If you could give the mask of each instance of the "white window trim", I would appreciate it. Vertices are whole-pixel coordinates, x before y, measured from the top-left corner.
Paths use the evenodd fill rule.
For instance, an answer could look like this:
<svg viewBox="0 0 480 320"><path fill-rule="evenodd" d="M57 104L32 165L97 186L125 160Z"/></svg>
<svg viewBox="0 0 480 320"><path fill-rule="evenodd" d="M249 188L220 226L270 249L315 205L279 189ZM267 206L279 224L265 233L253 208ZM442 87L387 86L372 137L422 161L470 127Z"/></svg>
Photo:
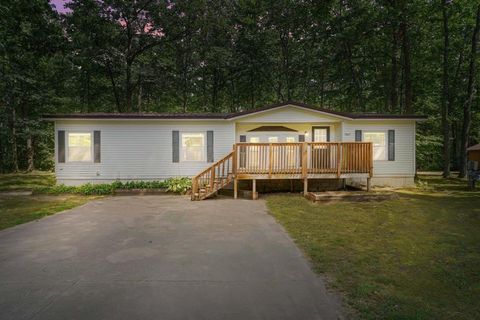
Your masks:
<svg viewBox="0 0 480 320"><path fill-rule="evenodd" d="M376 159L378 160L373 159L373 161L378 162L389 162L388 159L388 130L383 130L367 131L369 130L363 131L362 129L362 141L366 142L365 141L365 133L383 133L385 136L385 159ZM373 144L372 146L372 150L374 148Z"/></svg>
<svg viewBox="0 0 480 320"><path fill-rule="evenodd" d="M78 164L87 164L94 163L94 143L93 138L94 140L94 135L93 131L85 130L65 130L65 136L66 134L65 141L65 163ZM69 134L71 133L89 133L91 138L91 159L88 161L70 161L69 158ZM57 135L58 137L58 132Z"/></svg>
<svg viewBox="0 0 480 320"><path fill-rule="evenodd" d="M205 131L180 131L179 136L179 140L180 145L179 147L180 151L179 160L181 162L190 163L188 162L198 163L203 162L207 162L207 132ZM202 134L203 136L204 150L202 160L184 160L183 157L183 135L185 134Z"/></svg>

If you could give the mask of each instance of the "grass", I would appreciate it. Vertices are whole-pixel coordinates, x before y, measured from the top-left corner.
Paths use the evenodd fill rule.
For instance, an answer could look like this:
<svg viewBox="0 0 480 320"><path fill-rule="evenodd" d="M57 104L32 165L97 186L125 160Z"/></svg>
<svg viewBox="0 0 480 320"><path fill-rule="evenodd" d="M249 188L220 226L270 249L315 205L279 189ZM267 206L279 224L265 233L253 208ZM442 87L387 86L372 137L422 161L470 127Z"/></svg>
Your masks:
<svg viewBox="0 0 480 320"><path fill-rule="evenodd" d="M0 230L19 224L38 219L54 213L72 208L85 203L99 195L106 195L113 194L115 190L119 189L154 188L164 188L166 191L174 193L184 193L190 189L191 183L190 179L184 178L171 178L164 181L131 181L122 183L118 181L108 184L86 184L79 186L75 186L55 185L55 178L53 173L41 172L33 172L29 173L5 174L0 175ZM5 191L27 191L25 190L33 191L33 195L14 195L5 193Z"/></svg>
<svg viewBox="0 0 480 320"><path fill-rule="evenodd" d="M43 217L81 205L97 197L74 194L64 195L44 195L40 194L30 195L20 195L0 194L0 230L31 221L39 219ZM36 190L54 188L55 182L55 178L53 173L36 171L29 173L5 174L0 175L0 192L5 191L15 191Z"/></svg>
<svg viewBox="0 0 480 320"><path fill-rule="evenodd" d="M54 196L46 195L33 195L29 196L0 196L0 230L31 221L36 220L49 215L81 205L95 198L91 196L71 195Z"/></svg>
<svg viewBox="0 0 480 320"><path fill-rule="evenodd" d="M270 212L286 229L311 260L315 270L332 278L331 284L345 294L347 303L356 310L355 315L363 319L480 319L480 191L467 191L466 182L455 179L444 180L439 177L426 177L419 180L419 187L399 191L400 199L378 202L343 202L328 204L314 204L296 195L277 195L266 198Z"/></svg>
<svg viewBox="0 0 480 320"><path fill-rule="evenodd" d="M27 189L29 190L39 188L44 188L51 187L55 185L55 177L53 173L47 172L36 171L29 173L3 174L0 175L0 191L26 190Z"/></svg>

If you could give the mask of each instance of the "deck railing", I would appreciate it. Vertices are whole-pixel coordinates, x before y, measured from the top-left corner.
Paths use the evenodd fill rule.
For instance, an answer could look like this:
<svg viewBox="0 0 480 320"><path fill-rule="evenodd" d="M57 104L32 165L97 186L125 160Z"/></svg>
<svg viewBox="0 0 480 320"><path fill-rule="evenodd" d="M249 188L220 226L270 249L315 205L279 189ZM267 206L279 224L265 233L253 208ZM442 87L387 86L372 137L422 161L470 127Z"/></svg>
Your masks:
<svg viewBox="0 0 480 320"><path fill-rule="evenodd" d="M200 173L192 179L192 200L201 200L209 197L228 184L234 179L252 179L255 186L255 179L295 179L322 178L339 178L360 174L368 177L372 177L373 161L373 148L371 143L367 142L306 142L302 143L238 143L234 145L233 151Z"/></svg>
<svg viewBox="0 0 480 320"><path fill-rule="evenodd" d="M346 174L366 174L371 175L373 166L372 157L372 145L368 142L308 142L304 143L237 143L234 147L236 161L235 176L241 178L280 178L284 177L303 178L326 175L339 177Z"/></svg>
<svg viewBox="0 0 480 320"><path fill-rule="evenodd" d="M234 150L232 151L223 158L211 165L211 166L192 178L192 194L191 196L192 200L200 200L209 196L225 186L232 181L235 164Z"/></svg>

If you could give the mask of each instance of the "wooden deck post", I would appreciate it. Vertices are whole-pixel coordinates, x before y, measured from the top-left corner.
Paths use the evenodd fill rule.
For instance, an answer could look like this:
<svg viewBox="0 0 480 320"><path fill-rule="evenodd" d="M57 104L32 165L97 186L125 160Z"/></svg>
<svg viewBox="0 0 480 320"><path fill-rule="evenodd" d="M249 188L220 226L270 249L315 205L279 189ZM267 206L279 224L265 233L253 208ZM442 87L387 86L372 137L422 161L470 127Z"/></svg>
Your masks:
<svg viewBox="0 0 480 320"><path fill-rule="evenodd" d="M336 159L337 170L337 178L340 178L341 172L341 144L339 143L336 144L337 152L337 156L336 154L337 160Z"/></svg>
<svg viewBox="0 0 480 320"><path fill-rule="evenodd" d="M305 141L302 145L302 150L301 152L302 156L301 160L302 172L302 176L305 180L307 178L308 170L307 165L308 167L308 158L307 160L308 154L308 143L306 142Z"/></svg>
<svg viewBox="0 0 480 320"><path fill-rule="evenodd" d="M215 178L216 180L215 173L215 167L213 166L211 167L210 184L210 190L212 191L214 190L216 186L215 185Z"/></svg>
<svg viewBox="0 0 480 320"><path fill-rule="evenodd" d="M371 179L369 176L367 179L367 191L369 192L371 188Z"/></svg>
<svg viewBox="0 0 480 320"><path fill-rule="evenodd" d="M237 199L238 197L238 179L236 178L234 178L234 199Z"/></svg>
<svg viewBox="0 0 480 320"><path fill-rule="evenodd" d="M256 191L256 179L253 179L252 184L252 200L257 200L258 198L258 193Z"/></svg>
<svg viewBox="0 0 480 320"><path fill-rule="evenodd" d="M272 143L270 143L268 148L269 150L269 156L268 173L268 178L270 179L272 175L272 169L273 163L272 154L273 156L272 149Z"/></svg>
<svg viewBox="0 0 480 320"><path fill-rule="evenodd" d="M304 188L303 192L305 196L308 194L308 178L304 178Z"/></svg>

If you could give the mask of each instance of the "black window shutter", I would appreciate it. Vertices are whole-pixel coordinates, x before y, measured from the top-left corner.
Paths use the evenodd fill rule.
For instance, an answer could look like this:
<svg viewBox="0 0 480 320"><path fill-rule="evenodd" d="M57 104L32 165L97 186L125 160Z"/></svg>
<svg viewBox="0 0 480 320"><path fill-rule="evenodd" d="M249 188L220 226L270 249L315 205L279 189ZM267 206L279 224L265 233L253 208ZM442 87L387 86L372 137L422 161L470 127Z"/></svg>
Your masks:
<svg viewBox="0 0 480 320"><path fill-rule="evenodd" d="M240 142L246 142L246 135L241 135L239 136Z"/></svg>
<svg viewBox="0 0 480 320"><path fill-rule="evenodd" d="M180 152L179 147L180 149L179 142L179 131L172 131L172 162L179 162L179 154Z"/></svg>
<svg viewBox="0 0 480 320"><path fill-rule="evenodd" d="M58 133L58 142L58 162L61 163L65 163L65 131L63 130L59 130Z"/></svg>
<svg viewBox="0 0 480 320"><path fill-rule="evenodd" d="M100 131L94 131L94 163L100 163L101 161L101 135Z"/></svg>
<svg viewBox="0 0 480 320"><path fill-rule="evenodd" d="M207 131L207 162L214 162L214 132L212 131Z"/></svg>
<svg viewBox="0 0 480 320"><path fill-rule="evenodd" d="M388 161L394 161L395 159L395 130L388 130Z"/></svg>
<svg viewBox="0 0 480 320"><path fill-rule="evenodd" d="M299 135L298 137L298 141L301 142L305 142L305 135L301 134L303 135Z"/></svg>
<svg viewBox="0 0 480 320"><path fill-rule="evenodd" d="M355 141L357 142L361 142L362 140L362 130L355 130Z"/></svg>

